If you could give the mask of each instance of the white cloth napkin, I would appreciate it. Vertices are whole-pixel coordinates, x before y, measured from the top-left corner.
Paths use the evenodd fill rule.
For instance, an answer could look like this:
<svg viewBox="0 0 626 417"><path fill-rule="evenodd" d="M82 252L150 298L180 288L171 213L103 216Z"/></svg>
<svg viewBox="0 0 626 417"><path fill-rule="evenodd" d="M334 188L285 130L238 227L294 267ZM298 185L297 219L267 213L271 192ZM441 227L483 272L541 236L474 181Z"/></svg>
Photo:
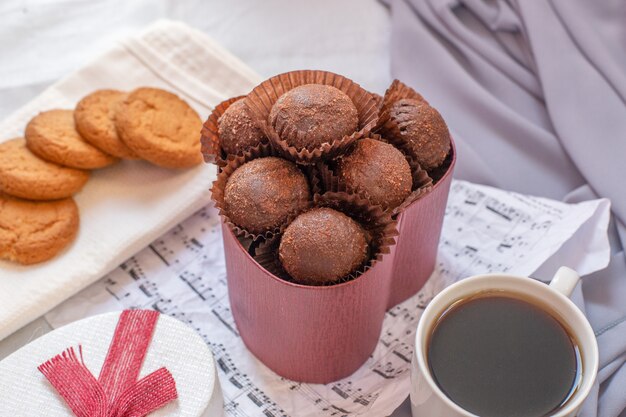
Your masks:
<svg viewBox="0 0 626 417"><path fill-rule="evenodd" d="M36 318L110 271L173 226L209 202L209 188L215 176L215 167L203 164L193 169L181 171L162 169L141 161L125 161L114 166L94 172L86 186L76 197L81 217L78 237L70 247L54 259L36 266L21 266L0 260L0 340ZM54 108L73 108L80 98L98 88L131 89L142 86L155 86L174 92L187 101L205 120L214 105L229 97L246 93L260 81L258 76L242 63L203 34L179 23L159 21L137 36L125 39L88 65L52 86L0 124L0 142L22 135L26 124L38 112Z"/></svg>

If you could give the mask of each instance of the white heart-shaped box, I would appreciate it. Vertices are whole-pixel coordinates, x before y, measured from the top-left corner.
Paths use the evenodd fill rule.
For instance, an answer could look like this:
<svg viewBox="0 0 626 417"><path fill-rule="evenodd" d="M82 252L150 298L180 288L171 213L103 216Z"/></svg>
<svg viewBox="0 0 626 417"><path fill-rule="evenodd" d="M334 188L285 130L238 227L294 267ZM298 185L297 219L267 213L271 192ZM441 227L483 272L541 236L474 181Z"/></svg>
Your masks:
<svg viewBox="0 0 626 417"><path fill-rule="evenodd" d="M96 378L101 369L121 313L115 312L95 316L69 324L43 336L12 354L0 362L0 416L23 417L39 416L56 417L72 417L72 412L37 367L70 347L82 346L84 363ZM179 398L150 414L150 417L211 417L223 415L223 400L214 359L210 350L200 336L182 322L161 314L158 320L140 372L139 379L162 367L170 371L176 383Z"/></svg>

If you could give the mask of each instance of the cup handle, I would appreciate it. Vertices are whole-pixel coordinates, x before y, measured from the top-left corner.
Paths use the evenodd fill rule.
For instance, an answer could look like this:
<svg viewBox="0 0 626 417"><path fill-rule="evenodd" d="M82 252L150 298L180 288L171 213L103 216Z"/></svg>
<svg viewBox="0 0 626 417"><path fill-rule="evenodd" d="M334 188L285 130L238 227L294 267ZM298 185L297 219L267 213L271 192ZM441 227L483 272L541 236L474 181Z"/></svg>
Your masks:
<svg viewBox="0 0 626 417"><path fill-rule="evenodd" d="M559 292L569 298L580 278L576 271L570 268L566 267L560 267L554 276L549 285L550 287Z"/></svg>

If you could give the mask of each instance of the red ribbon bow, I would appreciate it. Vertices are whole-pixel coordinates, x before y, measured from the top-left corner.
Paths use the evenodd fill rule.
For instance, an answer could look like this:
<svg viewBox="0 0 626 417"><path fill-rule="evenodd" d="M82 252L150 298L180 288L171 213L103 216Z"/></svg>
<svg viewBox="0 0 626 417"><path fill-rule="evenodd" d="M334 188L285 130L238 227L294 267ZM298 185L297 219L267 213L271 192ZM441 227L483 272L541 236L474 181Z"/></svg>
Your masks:
<svg viewBox="0 0 626 417"><path fill-rule="evenodd" d="M159 312L148 310L124 310L121 315L98 379L94 377L84 364L81 345L79 348L80 360L72 347L37 367L64 399L74 414L79 417L143 417L177 398L176 385L171 373L163 367L141 379L137 380L159 316Z"/></svg>

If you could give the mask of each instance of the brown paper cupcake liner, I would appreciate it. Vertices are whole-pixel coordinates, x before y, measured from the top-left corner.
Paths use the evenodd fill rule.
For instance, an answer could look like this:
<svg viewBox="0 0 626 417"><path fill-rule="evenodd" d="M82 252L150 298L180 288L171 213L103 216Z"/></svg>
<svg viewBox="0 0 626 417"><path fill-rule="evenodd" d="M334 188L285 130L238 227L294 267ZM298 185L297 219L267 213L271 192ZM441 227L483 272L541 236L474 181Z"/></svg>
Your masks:
<svg viewBox="0 0 626 417"><path fill-rule="evenodd" d="M405 153L409 158L417 161L417 156L415 152L403 138L402 130L397 122L391 114L390 108L392 104L402 99L414 99L428 103L421 95L411 88L396 79L386 91L381 107L375 132L383 135L387 141L392 144ZM450 152L447 157L450 158Z"/></svg>
<svg viewBox="0 0 626 417"><path fill-rule="evenodd" d="M412 193L399 205L391 210L394 217L403 211L414 202L419 199L432 190L433 181L428 172L422 168L416 160L402 149L400 149L405 155L411 169L413 183L412 186ZM395 146L392 140L388 142Z"/></svg>
<svg viewBox="0 0 626 417"><path fill-rule="evenodd" d="M394 216L402 211L412 203L427 193L432 189L433 181L425 170L423 170L417 161L409 155L406 154L402 148L398 149L404 154L411 169L412 179L412 192L401 204L394 208L390 209L392 215ZM319 164L316 168L316 173L319 178L323 191L355 193L361 195L362 198L371 201L370 197L366 191L356 192L348 188L335 173L334 166L325 163ZM386 139L377 134L372 133L367 137L369 138L392 144L397 147L394 142Z"/></svg>
<svg viewBox="0 0 626 417"><path fill-rule="evenodd" d="M255 241L251 238L249 237L247 238L243 236L236 236L237 239L246 252L247 252L251 255L253 254L254 246ZM257 240L262 242L262 239Z"/></svg>
<svg viewBox="0 0 626 417"><path fill-rule="evenodd" d="M226 100L218 104L213 110L203 125L201 131L201 150L205 163L215 163L220 167L227 165L227 155L221 150L219 135L219 119L230 106L235 102L245 97L246 96L238 96Z"/></svg>
<svg viewBox="0 0 626 417"><path fill-rule="evenodd" d="M348 78L329 72L324 71L302 70L277 75L265 81L253 89L244 101L248 107L252 118L255 122L264 132L276 150L286 158L302 164L312 164L323 159L329 159L341 153L355 141L365 136L376 126L378 114L377 102L370 93ZM322 84L336 87L347 95L353 102L357 110L359 119L358 130L352 134L336 140L331 143L325 143L316 149L310 150L306 148L299 150L289 145L285 139L297 135L301 135L305 133L283 126L278 129L269 123L269 115L273 105L284 93L294 88L306 84Z"/></svg>
<svg viewBox="0 0 626 417"><path fill-rule="evenodd" d="M315 165L301 165L301 170L305 172L309 180L309 183L311 187L311 191L313 195L317 194L321 194L325 191L322 182L322 178L320 172L320 167L324 164L320 163L316 163Z"/></svg>
<svg viewBox="0 0 626 417"><path fill-rule="evenodd" d="M278 256L278 252L281 236L275 236L268 240L260 241L252 247L250 253L257 263L273 275L285 281L294 282L293 280L281 265Z"/></svg>
<svg viewBox="0 0 626 417"><path fill-rule="evenodd" d="M384 135L387 140L391 140L395 139L392 144L400 149L407 154L411 155L413 152L401 138L401 133L397 124L393 119L390 113L391 106L396 102L402 99L413 99L426 102L426 100L417 92L403 83L396 79L392 83L386 91L381 104L377 124L374 130L377 133L388 133Z"/></svg>
<svg viewBox="0 0 626 417"><path fill-rule="evenodd" d="M317 176L319 183L320 192L317 194L322 194L326 192L340 192L349 193L349 191L344 183L340 181L338 177L335 173L335 166L331 167L326 163L318 163L316 166L315 173Z"/></svg>
<svg viewBox="0 0 626 417"><path fill-rule="evenodd" d="M383 97L380 95L376 93L371 92L372 96L374 99L379 110L379 112L382 107L383 101Z"/></svg>
<svg viewBox="0 0 626 417"><path fill-rule="evenodd" d="M227 164L222 168L212 186L211 191L213 200L217 209L225 224L229 226L235 235L240 241L243 239L250 239L254 241L261 239L271 239L274 235L279 235L294 218L303 211L309 208L309 205L304 206L291 216L281 225L272 230L266 231L262 233L254 233L232 222L225 210L224 205L224 191L228 180L235 170L244 164L254 159L277 155L270 144L261 144L242 155L236 156L228 160Z"/></svg>
<svg viewBox="0 0 626 417"><path fill-rule="evenodd" d="M357 195L339 192L325 192L327 193L314 195L314 203L311 208L328 207L343 212L362 225L368 235L369 253L368 260L358 269L352 273L336 281L319 285L328 286L340 284L357 278L382 260L384 256L390 253L391 246L395 244L395 238L398 234L396 221L392 219L391 215L378 206L372 206L368 201ZM280 236L275 236L271 239L261 242L254 246L252 255L257 262L272 274L287 281L294 282L281 265L278 256L278 250L280 243ZM316 285L314 284L299 284L303 285Z"/></svg>
<svg viewBox="0 0 626 417"><path fill-rule="evenodd" d="M428 193L432 191L432 180L428 184L414 190L409 195L401 204L391 210L391 215L395 218L408 207L414 202L418 200Z"/></svg>
<svg viewBox="0 0 626 417"><path fill-rule="evenodd" d="M413 89L400 81L395 79L386 91L379 105L380 110L377 125L374 130L379 130L387 121L389 117L389 113L388 110L392 104L402 99L414 99L428 103L423 97Z"/></svg>

